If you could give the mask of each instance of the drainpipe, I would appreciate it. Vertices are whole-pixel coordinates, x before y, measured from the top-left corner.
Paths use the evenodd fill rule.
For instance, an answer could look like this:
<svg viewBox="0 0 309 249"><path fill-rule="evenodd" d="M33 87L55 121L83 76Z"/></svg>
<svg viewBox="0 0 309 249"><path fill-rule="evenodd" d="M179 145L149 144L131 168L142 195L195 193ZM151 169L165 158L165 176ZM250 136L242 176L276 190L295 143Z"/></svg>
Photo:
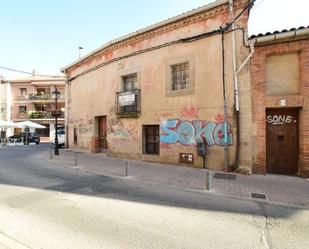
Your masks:
<svg viewBox="0 0 309 249"><path fill-rule="evenodd" d="M67 149L68 147L68 136L69 128L68 130L69 118L69 111L68 96L70 89L68 80L66 78L65 83L65 145Z"/></svg>
<svg viewBox="0 0 309 249"><path fill-rule="evenodd" d="M244 67L249 61L250 59L253 55L255 51L254 47L254 43L252 42L251 41L249 45L250 47L250 52L246 59L244 61L241 65L236 72L237 76L239 74Z"/></svg>
<svg viewBox="0 0 309 249"><path fill-rule="evenodd" d="M64 114L65 120L64 118L65 126L65 147L68 147L68 117L69 119L68 114L68 106L69 108L68 101L68 82L66 79L64 84L65 90L65 105Z"/></svg>
<svg viewBox="0 0 309 249"><path fill-rule="evenodd" d="M225 52L224 39L224 35L225 29L223 28L221 28L221 33L222 51L222 77L223 91L224 109L224 169L227 170L228 168L229 163L228 152L228 142L227 123L227 109L226 90L225 69Z"/></svg>
<svg viewBox="0 0 309 249"><path fill-rule="evenodd" d="M239 167L240 142L240 111L239 96L238 75L244 67L247 64L254 53L254 43L252 42L248 45L250 45L250 53L238 69L237 68L237 62L236 45L235 30L235 26L234 22L233 22L231 26L232 30L232 47L233 69L234 91L235 110L236 116L236 128L237 132L236 145L235 166ZM230 17L232 21L233 19L234 21L233 5L234 0L229 0ZM243 41L246 45L247 41L247 40Z"/></svg>
<svg viewBox="0 0 309 249"><path fill-rule="evenodd" d="M231 29L232 27L232 53L233 71L234 91L235 113L236 111L236 129L237 133L236 144L235 166L237 167L239 166L239 162L240 142L240 123L239 118L240 114L239 99L238 76L236 72L237 70L237 65L236 48L235 27L235 23L233 22L234 18L233 5L234 0L229 0L230 19L232 22Z"/></svg>

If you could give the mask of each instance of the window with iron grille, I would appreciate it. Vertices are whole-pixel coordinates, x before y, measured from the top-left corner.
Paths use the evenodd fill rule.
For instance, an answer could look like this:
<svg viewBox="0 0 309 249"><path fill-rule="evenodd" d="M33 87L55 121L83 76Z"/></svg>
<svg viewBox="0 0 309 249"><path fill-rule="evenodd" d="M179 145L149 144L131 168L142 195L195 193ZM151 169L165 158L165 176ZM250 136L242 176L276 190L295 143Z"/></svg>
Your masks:
<svg viewBox="0 0 309 249"><path fill-rule="evenodd" d="M189 62L185 62L183 63L182 63L171 65L171 74L172 82L171 80L172 85L171 86L171 90L179 90L188 88L189 82Z"/></svg>
<svg viewBox="0 0 309 249"><path fill-rule="evenodd" d="M144 150L144 154L148 154L159 155L160 139L160 126L158 125L144 125L143 128L143 137L144 147L143 145Z"/></svg>

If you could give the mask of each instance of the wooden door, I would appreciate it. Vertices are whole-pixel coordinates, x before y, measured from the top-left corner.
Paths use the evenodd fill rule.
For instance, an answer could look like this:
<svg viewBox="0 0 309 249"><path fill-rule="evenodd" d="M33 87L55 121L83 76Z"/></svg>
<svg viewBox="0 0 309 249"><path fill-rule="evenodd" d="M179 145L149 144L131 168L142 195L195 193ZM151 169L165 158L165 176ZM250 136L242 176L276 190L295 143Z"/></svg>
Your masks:
<svg viewBox="0 0 309 249"><path fill-rule="evenodd" d="M298 109L292 108L283 108L281 109L268 109L266 112L266 125L267 129L266 134L266 150L267 172L270 173L290 175L294 175L297 174L298 168Z"/></svg>
<svg viewBox="0 0 309 249"><path fill-rule="evenodd" d="M99 142L100 151L106 151L107 147L107 125L106 116L100 116L98 120Z"/></svg>

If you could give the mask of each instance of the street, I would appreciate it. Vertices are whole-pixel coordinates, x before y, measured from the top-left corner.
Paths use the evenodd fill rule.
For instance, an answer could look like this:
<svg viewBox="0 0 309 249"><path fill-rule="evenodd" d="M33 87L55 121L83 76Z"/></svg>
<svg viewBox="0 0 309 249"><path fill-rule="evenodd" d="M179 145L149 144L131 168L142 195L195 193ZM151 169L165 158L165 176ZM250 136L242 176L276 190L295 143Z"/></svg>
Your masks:
<svg viewBox="0 0 309 249"><path fill-rule="evenodd" d="M112 249L163 248L173 249L184 248L196 249L221 248L253 249L257 248L286 249L309 248L309 210L293 207L273 205L269 203L257 202L214 195L205 191L180 190L172 186L162 186L138 182L122 177L113 177L101 176L58 165L42 159L40 155L49 149L46 145L37 146L0 148L0 248L104 248Z"/></svg>

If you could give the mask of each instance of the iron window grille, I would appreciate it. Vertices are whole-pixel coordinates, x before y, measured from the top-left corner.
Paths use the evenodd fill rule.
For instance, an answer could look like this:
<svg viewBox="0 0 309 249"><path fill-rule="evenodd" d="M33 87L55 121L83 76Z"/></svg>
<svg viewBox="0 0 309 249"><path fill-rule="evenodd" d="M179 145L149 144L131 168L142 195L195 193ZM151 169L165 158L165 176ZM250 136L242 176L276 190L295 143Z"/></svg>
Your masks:
<svg viewBox="0 0 309 249"><path fill-rule="evenodd" d="M122 117L138 117L141 111L141 93L140 89L134 89L130 91L117 92L116 95L116 114Z"/></svg>
<svg viewBox="0 0 309 249"><path fill-rule="evenodd" d="M174 64L176 65L171 65L171 75L172 81L171 90L178 90L185 89L188 87L189 83L189 62L182 62L184 63Z"/></svg>
<svg viewBox="0 0 309 249"><path fill-rule="evenodd" d="M140 112L140 90L135 88L137 83L137 74L135 73L133 74L127 75L122 77L122 87L123 91L121 92L116 93L116 98L117 114L123 117L131 117L138 116Z"/></svg>
<svg viewBox="0 0 309 249"><path fill-rule="evenodd" d="M144 140L143 138L144 146L144 154L146 154L159 155L160 141L160 126L158 125L144 125L143 128L143 132Z"/></svg>

